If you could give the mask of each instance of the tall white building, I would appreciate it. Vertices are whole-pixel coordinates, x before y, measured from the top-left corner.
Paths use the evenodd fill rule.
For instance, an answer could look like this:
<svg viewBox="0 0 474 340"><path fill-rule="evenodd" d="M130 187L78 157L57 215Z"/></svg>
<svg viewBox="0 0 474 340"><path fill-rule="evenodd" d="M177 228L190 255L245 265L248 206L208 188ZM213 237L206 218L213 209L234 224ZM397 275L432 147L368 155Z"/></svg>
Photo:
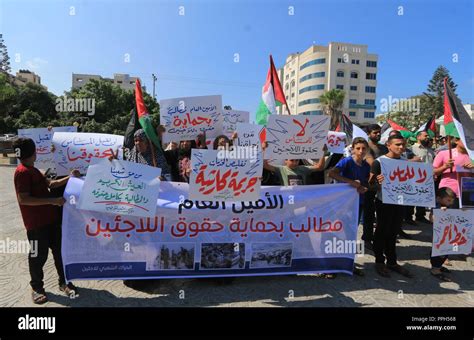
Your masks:
<svg viewBox="0 0 474 340"><path fill-rule="evenodd" d="M284 65L278 72L291 114L301 114L316 115L323 114L323 108L318 98L325 92L332 89L340 89L345 91L343 111L353 122L362 125L367 125L375 122L376 101L376 84L378 55L374 54L368 54L367 45L360 45L332 42L327 46L321 46L313 45L302 53L293 53L288 56ZM288 114L284 108L278 108L278 114Z"/></svg>
<svg viewBox="0 0 474 340"><path fill-rule="evenodd" d="M138 77L130 77L129 74L114 74L114 79L108 78L104 78L100 75L84 74L76 74L72 73L72 88L80 88L84 86L89 80L94 79L98 80L101 79L105 80L117 85L123 89L128 90L135 90L135 83Z"/></svg>
<svg viewBox="0 0 474 340"><path fill-rule="evenodd" d="M466 104L464 105L463 105L465 109L470 117L470 118L474 120L474 104Z"/></svg>

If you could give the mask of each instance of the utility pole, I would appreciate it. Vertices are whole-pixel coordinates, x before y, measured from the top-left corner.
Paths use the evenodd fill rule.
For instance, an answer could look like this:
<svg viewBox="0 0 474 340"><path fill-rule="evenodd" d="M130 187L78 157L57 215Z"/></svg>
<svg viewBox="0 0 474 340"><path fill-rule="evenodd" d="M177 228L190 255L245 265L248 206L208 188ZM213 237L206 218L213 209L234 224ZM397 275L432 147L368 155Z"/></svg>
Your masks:
<svg viewBox="0 0 474 340"><path fill-rule="evenodd" d="M156 99L155 96L155 83L157 79L158 78L154 75L156 74L152 74L153 82L153 98Z"/></svg>

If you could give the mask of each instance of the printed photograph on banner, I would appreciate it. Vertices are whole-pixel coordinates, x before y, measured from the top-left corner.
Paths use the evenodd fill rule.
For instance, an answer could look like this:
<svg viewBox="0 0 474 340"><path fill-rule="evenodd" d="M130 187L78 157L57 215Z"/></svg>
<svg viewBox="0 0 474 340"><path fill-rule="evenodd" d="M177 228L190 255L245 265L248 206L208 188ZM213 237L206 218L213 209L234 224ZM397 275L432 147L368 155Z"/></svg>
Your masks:
<svg viewBox="0 0 474 340"><path fill-rule="evenodd" d="M249 123L249 112L247 111L231 110L223 109L223 130L224 134L230 138L237 129L237 124L242 123Z"/></svg>
<svg viewBox="0 0 474 340"><path fill-rule="evenodd" d="M150 271L165 270L194 270L195 248L195 243L174 243L170 242L168 243L154 243L147 246L146 270Z"/></svg>
<svg viewBox="0 0 474 340"><path fill-rule="evenodd" d="M329 130L327 137L327 139L326 144L329 152L337 154L343 154L346 146L346 135L344 132L330 131Z"/></svg>
<svg viewBox="0 0 474 340"><path fill-rule="evenodd" d="M405 160L399 160L380 157L379 159L381 166L381 172L385 179L382 184L382 197L383 203L408 206L431 207L435 207L435 188L433 172L433 168L431 164L416 162L409 162Z"/></svg>
<svg viewBox="0 0 474 340"><path fill-rule="evenodd" d="M292 261L293 243L251 243L251 257L250 268L264 268L287 267L291 267Z"/></svg>
<svg viewBox="0 0 474 340"><path fill-rule="evenodd" d="M121 153L124 137L117 135L94 133L82 133L60 132L54 132L52 142L54 149L54 160L56 167L57 176L69 175L70 171L74 169L79 170L81 174L86 174L92 158L108 158L118 152L118 158L122 157Z"/></svg>
<svg viewBox="0 0 474 340"><path fill-rule="evenodd" d="M237 123L236 130L237 134L237 138L235 144L236 146L243 147L247 147L256 148L260 152L262 143L260 139L260 134L263 128L263 126L255 124L245 123Z"/></svg>
<svg viewBox="0 0 474 340"><path fill-rule="evenodd" d="M230 149L212 150L193 149L191 156L191 169L189 199L193 200L216 201L248 201L257 200L260 196L260 179L263 169L263 161L260 153L251 148L235 148Z"/></svg>
<svg viewBox="0 0 474 340"><path fill-rule="evenodd" d="M297 159L310 158L317 159L321 158L324 154L323 148L326 143L330 121L330 117L326 115L319 116L299 115L290 115L286 116L280 115L270 115L266 130L267 147L265 151L265 159Z"/></svg>
<svg viewBox="0 0 474 340"><path fill-rule="evenodd" d="M65 126L63 127L54 127L49 131L48 128L42 128L20 129L18 131L18 136L21 137L32 138L36 145L36 153L37 157L35 163L35 167L39 169L44 170L51 169L55 173L56 169L55 168L54 157L52 149L52 137L55 132L77 132L77 126Z"/></svg>
<svg viewBox="0 0 474 340"><path fill-rule="evenodd" d="M79 209L96 211L116 214L149 217L154 216L156 211L156 204L159 193L161 169L137 163L114 159L111 161L102 159L100 160L94 160L88 170L81 195L77 205Z"/></svg>
<svg viewBox="0 0 474 340"><path fill-rule="evenodd" d="M458 178L458 183L460 196L459 198L460 208L474 208L474 169L466 169L460 166L456 166L456 171Z"/></svg>
<svg viewBox="0 0 474 340"><path fill-rule="evenodd" d="M433 216L434 220L433 227L433 233L432 256L436 256L454 254L463 254L467 255L471 253L472 249L473 228L474 218L474 210L449 209L445 210L439 209L433 209Z"/></svg>
<svg viewBox="0 0 474 340"><path fill-rule="evenodd" d="M216 137L224 133L223 132L222 99L220 95L214 95L210 96L184 97L168 99L164 99L160 101L160 124L164 126L166 131L163 136L163 142L176 142L195 139L200 134L205 133L207 138Z"/></svg>
<svg viewBox="0 0 474 340"><path fill-rule="evenodd" d="M245 243L203 243L201 246L201 252L200 269L214 270L225 269L245 269Z"/></svg>

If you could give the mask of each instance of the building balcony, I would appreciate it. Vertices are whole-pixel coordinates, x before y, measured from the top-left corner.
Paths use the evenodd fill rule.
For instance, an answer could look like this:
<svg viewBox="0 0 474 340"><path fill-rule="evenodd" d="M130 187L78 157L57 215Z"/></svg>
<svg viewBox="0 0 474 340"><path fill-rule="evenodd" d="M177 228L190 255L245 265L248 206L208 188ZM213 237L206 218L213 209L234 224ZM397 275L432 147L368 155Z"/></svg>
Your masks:
<svg viewBox="0 0 474 340"><path fill-rule="evenodd" d="M376 105L360 104L349 104L349 108L352 109L363 109L376 110Z"/></svg>

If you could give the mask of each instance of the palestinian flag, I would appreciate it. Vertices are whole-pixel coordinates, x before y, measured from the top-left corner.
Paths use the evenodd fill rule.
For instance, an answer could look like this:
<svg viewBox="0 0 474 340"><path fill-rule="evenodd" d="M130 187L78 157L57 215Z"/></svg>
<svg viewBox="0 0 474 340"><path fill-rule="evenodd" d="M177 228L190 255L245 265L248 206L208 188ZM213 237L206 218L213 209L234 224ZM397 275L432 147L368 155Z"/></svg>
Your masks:
<svg viewBox="0 0 474 340"><path fill-rule="evenodd" d="M135 90L136 110L139 122L141 127L144 131L149 140L160 150L162 150L161 143L152 124L151 119L144 102L143 97L141 85L139 79L137 79L136 82Z"/></svg>
<svg viewBox="0 0 474 340"><path fill-rule="evenodd" d="M268 120L268 116L271 114L277 114L276 107L284 105L288 107L282 87L280 83L276 69L271 54L270 57L270 68L267 74L266 81L262 89L262 99L260 103L259 107L256 113L256 123L260 125L265 125Z"/></svg>
<svg viewBox="0 0 474 340"><path fill-rule="evenodd" d="M447 82L447 77L444 80L444 124L446 135L456 137L461 139L471 159L474 159L474 121L469 116L458 97L455 94Z"/></svg>
<svg viewBox="0 0 474 340"><path fill-rule="evenodd" d="M382 125L381 130L381 135L380 142L384 145L387 141L391 132L395 130L400 132L403 138L407 139L413 136L413 133L411 132L406 128L402 126L401 126L389 119L387 119L387 121Z"/></svg>
<svg viewBox="0 0 474 340"><path fill-rule="evenodd" d="M415 138L418 133L423 131L427 132L430 137L433 138L436 136L436 125L434 116L432 116L426 123L421 126L420 127L414 134Z"/></svg>
<svg viewBox="0 0 474 340"><path fill-rule="evenodd" d="M347 141L348 144L351 144L354 138L359 137L361 137L368 141L368 135L361 128L354 124L352 122L345 114L342 114L342 119L335 131L340 131L346 133Z"/></svg>

